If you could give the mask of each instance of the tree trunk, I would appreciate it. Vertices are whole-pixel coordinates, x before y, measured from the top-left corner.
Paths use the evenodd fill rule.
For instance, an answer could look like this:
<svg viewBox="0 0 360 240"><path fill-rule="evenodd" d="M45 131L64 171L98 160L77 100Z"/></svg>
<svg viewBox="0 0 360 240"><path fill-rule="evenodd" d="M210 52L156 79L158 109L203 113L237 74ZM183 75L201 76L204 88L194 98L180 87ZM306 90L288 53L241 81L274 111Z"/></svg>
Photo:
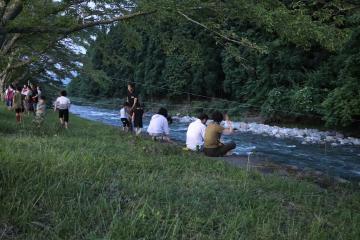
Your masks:
<svg viewBox="0 0 360 240"><path fill-rule="evenodd" d="M5 87L6 87L5 82L7 75L8 74L2 74L0 78L0 93L1 99L4 99Z"/></svg>

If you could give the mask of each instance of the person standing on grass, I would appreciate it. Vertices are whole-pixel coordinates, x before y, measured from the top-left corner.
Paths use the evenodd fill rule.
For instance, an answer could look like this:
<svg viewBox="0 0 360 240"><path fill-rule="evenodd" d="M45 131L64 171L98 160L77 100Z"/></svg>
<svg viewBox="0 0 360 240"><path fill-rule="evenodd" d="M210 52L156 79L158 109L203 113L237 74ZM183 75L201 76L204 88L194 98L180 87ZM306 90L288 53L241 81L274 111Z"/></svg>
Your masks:
<svg viewBox="0 0 360 240"><path fill-rule="evenodd" d="M35 118L33 122L35 123L37 127L41 127L42 123L44 122L46 110L46 100L45 96L41 95L39 98L38 104L37 105L36 114Z"/></svg>
<svg viewBox="0 0 360 240"><path fill-rule="evenodd" d="M120 119L123 125L123 131L127 132L129 131L131 126L130 121L131 121L129 113L130 109L130 106L128 102L125 102L123 105L123 106L120 111Z"/></svg>
<svg viewBox="0 0 360 240"><path fill-rule="evenodd" d="M222 133L223 134L228 135L233 133L233 129L232 124L227 116L226 119L225 118L228 128L225 128L220 125L224 118L223 114L218 111L217 111L212 114L212 117L213 123L210 123L206 129L205 133L204 144L204 152L206 156L213 157L219 157L224 156L230 151L234 149L235 149L236 145L233 141L227 144L225 144L220 141Z"/></svg>
<svg viewBox="0 0 360 240"><path fill-rule="evenodd" d="M139 116L139 113L135 114L134 114L139 106L140 108L140 103L138 94L135 89L135 85L133 83L129 83L127 87L128 87L127 100L130 106L130 115L132 119L131 124L131 131L133 131L134 123L135 121L139 121L139 119L135 118Z"/></svg>
<svg viewBox="0 0 360 240"><path fill-rule="evenodd" d="M27 98L29 90L28 86L25 84L23 87L22 91L21 92L22 96L22 100L24 109L24 114L29 112L29 107L27 102Z"/></svg>
<svg viewBox="0 0 360 240"><path fill-rule="evenodd" d="M169 132L170 134L168 119L167 121L168 115L167 110L164 108L160 108L157 114L153 115L150 121L147 131L154 141L155 140L161 140L170 141Z"/></svg>
<svg viewBox="0 0 360 240"><path fill-rule="evenodd" d="M25 108L29 116L29 113L34 111L33 106L32 95L33 97L33 92L30 86L28 84L27 87L27 93L25 97Z"/></svg>
<svg viewBox="0 0 360 240"><path fill-rule="evenodd" d="M6 101L6 106L7 106L9 110L11 110L13 105L13 99L15 92L15 90L13 86L11 85L9 85L6 91L5 97Z"/></svg>
<svg viewBox="0 0 360 240"><path fill-rule="evenodd" d="M203 113L199 115L198 119L191 123L188 128L186 136L186 147L191 150L194 151L202 151L204 146L205 133L206 129L206 122L208 121L209 117L204 113Z"/></svg>
<svg viewBox="0 0 360 240"><path fill-rule="evenodd" d="M22 105L21 88L22 87L18 87L13 97L13 102L12 107L15 111L16 115L16 121L17 123L21 123L22 118L21 115L23 109Z"/></svg>
<svg viewBox="0 0 360 240"><path fill-rule="evenodd" d="M54 111L59 111L59 117L61 126L63 126L67 129L68 128L69 116L69 111L71 103L69 98L65 97L67 96L67 92L64 90L63 89L60 93L60 97L57 98L54 105L55 105Z"/></svg>
<svg viewBox="0 0 360 240"><path fill-rule="evenodd" d="M37 86L35 84L31 84L32 92L32 106L34 111L34 115L36 114L38 99L38 95Z"/></svg>
<svg viewBox="0 0 360 240"><path fill-rule="evenodd" d="M144 106L140 104L139 103L139 107L136 107L133 113L132 119L135 132L136 135L139 136L141 134L143 126L143 122Z"/></svg>

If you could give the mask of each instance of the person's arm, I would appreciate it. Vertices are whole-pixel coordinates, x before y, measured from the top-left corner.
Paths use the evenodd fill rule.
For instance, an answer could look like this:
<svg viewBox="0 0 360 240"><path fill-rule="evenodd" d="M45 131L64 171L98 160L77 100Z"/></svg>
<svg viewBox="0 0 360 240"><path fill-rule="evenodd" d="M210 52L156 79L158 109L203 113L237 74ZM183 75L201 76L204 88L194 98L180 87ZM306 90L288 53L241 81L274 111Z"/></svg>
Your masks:
<svg viewBox="0 0 360 240"><path fill-rule="evenodd" d="M57 99L54 103L54 113L57 109L57 107L58 101Z"/></svg>
<svg viewBox="0 0 360 240"><path fill-rule="evenodd" d="M229 135L233 133L234 132L233 127L233 125L231 121L230 120L229 116L226 113L225 116L225 120L228 127L224 129L222 133L225 135Z"/></svg>
<svg viewBox="0 0 360 240"><path fill-rule="evenodd" d="M135 107L137 103L138 99L136 96L134 99L134 103L131 109L133 110Z"/></svg>
<svg viewBox="0 0 360 240"><path fill-rule="evenodd" d="M166 136L169 136L170 131L169 128L168 122L166 118L164 121L163 127L164 133L165 131Z"/></svg>

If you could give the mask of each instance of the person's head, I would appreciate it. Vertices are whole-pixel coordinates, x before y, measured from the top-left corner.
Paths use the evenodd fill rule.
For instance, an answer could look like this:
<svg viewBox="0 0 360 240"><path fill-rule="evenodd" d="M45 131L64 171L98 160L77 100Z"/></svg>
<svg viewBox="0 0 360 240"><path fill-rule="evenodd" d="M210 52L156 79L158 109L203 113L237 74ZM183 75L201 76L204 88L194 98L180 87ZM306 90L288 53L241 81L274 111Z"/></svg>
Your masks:
<svg viewBox="0 0 360 240"><path fill-rule="evenodd" d="M20 86L19 86L15 89L20 92L22 90Z"/></svg>
<svg viewBox="0 0 360 240"><path fill-rule="evenodd" d="M42 95L39 97L39 100L45 102L46 101L46 97Z"/></svg>
<svg viewBox="0 0 360 240"><path fill-rule="evenodd" d="M215 122L219 124L223 121L224 117L222 113L218 111L216 111L212 113L212 120Z"/></svg>
<svg viewBox="0 0 360 240"><path fill-rule="evenodd" d="M63 89L60 93L60 95L65 97L66 95L67 97L67 92L64 90Z"/></svg>
<svg viewBox="0 0 360 240"><path fill-rule="evenodd" d="M203 124L207 124L205 123L207 122L209 118L207 114L203 113L202 113L198 116L198 120L199 118Z"/></svg>
<svg viewBox="0 0 360 240"><path fill-rule="evenodd" d="M37 86L37 90L41 90L40 86Z"/></svg>
<svg viewBox="0 0 360 240"><path fill-rule="evenodd" d="M123 105L123 107L130 107L130 106L129 102L124 102Z"/></svg>
<svg viewBox="0 0 360 240"><path fill-rule="evenodd" d="M128 90L129 92L133 92L135 89L135 85L132 83L128 83Z"/></svg>
<svg viewBox="0 0 360 240"><path fill-rule="evenodd" d="M164 116L166 119L168 116L168 114L167 109L166 109L162 107L161 107L158 112L158 114Z"/></svg>

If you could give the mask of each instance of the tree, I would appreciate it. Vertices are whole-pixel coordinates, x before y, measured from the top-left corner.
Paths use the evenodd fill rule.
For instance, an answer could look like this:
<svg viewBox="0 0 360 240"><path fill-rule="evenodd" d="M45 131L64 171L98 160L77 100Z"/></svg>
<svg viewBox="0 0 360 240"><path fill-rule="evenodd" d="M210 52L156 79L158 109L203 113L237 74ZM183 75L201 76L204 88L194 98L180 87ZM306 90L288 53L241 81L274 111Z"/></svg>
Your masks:
<svg viewBox="0 0 360 240"><path fill-rule="evenodd" d="M71 0L54 1L44 0L1 0L0 3L0 63L0 89L3 90L5 82L10 79L13 72L26 66L38 64L43 65L42 58L48 58L49 50L66 48L62 41L74 36L72 34L92 27L126 20L135 17L149 14L149 12L131 12L128 7L133 7L133 3L126 1L109 1Z"/></svg>

